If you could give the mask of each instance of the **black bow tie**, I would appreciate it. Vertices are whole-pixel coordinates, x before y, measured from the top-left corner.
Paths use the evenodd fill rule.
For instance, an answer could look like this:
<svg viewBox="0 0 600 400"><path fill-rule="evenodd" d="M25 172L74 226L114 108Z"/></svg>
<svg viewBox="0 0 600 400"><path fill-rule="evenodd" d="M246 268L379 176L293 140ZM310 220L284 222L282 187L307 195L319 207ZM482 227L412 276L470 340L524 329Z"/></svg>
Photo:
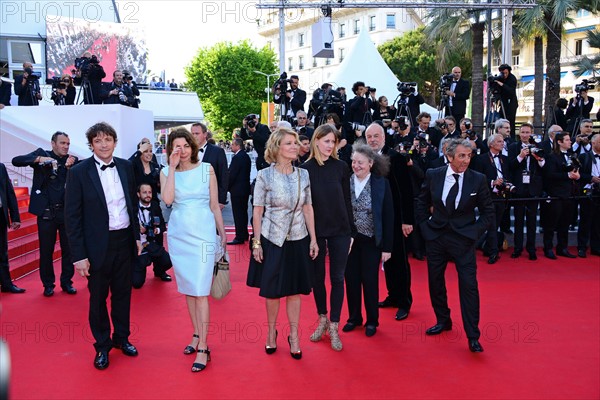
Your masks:
<svg viewBox="0 0 600 400"><path fill-rule="evenodd" d="M600 154L595 154L594 157L596 158L600 158Z"/></svg>
<svg viewBox="0 0 600 400"><path fill-rule="evenodd" d="M205 149L206 148L200 148L199 151L203 153L204 153Z"/></svg>
<svg viewBox="0 0 600 400"><path fill-rule="evenodd" d="M495 154L497 155L493 155L493 158L499 158L499 154Z"/></svg>
<svg viewBox="0 0 600 400"><path fill-rule="evenodd" d="M144 210L149 212L151 211L151 207L140 207L140 210L144 211Z"/></svg>
<svg viewBox="0 0 600 400"><path fill-rule="evenodd" d="M104 171L108 168L114 168L115 166L115 165L114 161L109 164L102 165L100 168L103 172Z"/></svg>

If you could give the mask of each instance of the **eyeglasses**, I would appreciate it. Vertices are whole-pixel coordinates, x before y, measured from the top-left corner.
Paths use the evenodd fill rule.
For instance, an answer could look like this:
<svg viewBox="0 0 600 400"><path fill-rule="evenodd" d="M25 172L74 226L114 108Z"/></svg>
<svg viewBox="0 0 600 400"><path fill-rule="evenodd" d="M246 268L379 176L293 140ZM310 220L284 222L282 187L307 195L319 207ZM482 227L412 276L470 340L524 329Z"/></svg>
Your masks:
<svg viewBox="0 0 600 400"><path fill-rule="evenodd" d="M301 120L305 120L308 118L306 117L299 117L296 119Z"/></svg>

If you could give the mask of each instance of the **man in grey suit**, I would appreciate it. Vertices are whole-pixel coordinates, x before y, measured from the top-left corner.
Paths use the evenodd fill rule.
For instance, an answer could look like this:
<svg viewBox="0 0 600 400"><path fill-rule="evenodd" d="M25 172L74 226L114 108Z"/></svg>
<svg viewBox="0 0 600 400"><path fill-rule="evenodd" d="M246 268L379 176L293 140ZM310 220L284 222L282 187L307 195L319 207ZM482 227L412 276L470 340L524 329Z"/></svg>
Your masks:
<svg viewBox="0 0 600 400"><path fill-rule="evenodd" d="M473 152L469 140L453 139L448 143L446 152L449 162L447 166L428 170L416 204L416 221L426 242L429 288L431 301L437 320L436 324L426 331L426 335L437 335L452 328L444 275L448 261L453 259L458 273L460 302L464 328L468 339L469 349L473 352L482 352L483 348L479 342L479 295L476 274L477 267L475 249L477 240L485 231L494 217L494 209L485 176L468 168ZM475 208L479 209L479 217L476 219Z"/></svg>

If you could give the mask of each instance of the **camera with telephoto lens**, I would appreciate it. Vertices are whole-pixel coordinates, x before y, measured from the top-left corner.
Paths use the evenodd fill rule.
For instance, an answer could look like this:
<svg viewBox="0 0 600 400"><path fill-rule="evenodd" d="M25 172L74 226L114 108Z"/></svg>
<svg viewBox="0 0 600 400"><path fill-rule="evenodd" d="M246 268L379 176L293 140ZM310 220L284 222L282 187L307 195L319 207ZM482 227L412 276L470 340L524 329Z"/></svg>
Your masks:
<svg viewBox="0 0 600 400"><path fill-rule="evenodd" d="M56 160L45 160L47 161L40 162L39 165L51 168L48 177L51 179L56 179L58 176L58 164Z"/></svg>
<svg viewBox="0 0 600 400"><path fill-rule="evenodd" d="M368 91L371 93L375 93L377 89L372 87L367 87Z"/></svg>
<svg viewBox="0 0 600 400"><path fill-rule="evenodd" d="M256 122L257 117L256 114L250 114L245 117L245 121L248 128L255 128L257 125L257 120Z"/></svg>
<svg viewBox="0 0 600 400"><path fill-rule="evenodd" d="M296 132L300 135L306 135L307 130L305 126L300 127L298 126L295 127Z"/></svg>
<svg viewBox="0 0 600 400"><path fill-rule="evenodd" d="M505 196L516 191L516 186L515 186L510 182L506 180L503 180L502 184L496 185L496 187L501 195Z"/></svg>
<svg viewBox="0 0 600 400"><path fill-rule="evenodd" d="M531 154L535 154L537 157L541 158L545 158L545 152L540 146L539 148L540 144L533 136L530 136L528 141L528 145L527 146Z"/></svg>
<svg viewBox="0 0 600 400"><path fill-rule="evenodd" d="M566 163L563 167L565 172L570 172L577 171L581 168L581 164L577 156L577 154L573 153L568 156L568 159Z"/></svg>
<svg viewBox="0 0 600 400"><path fill-rule="evenodd" d="M400 131L403 131L407 129L408 128L407 117L405 116L400 116L396 118L396 122L398 123Z"/></svg>
<svg viewBox="0 0 600 400"><path fill-rule="evenodd" d="M471 122L467 120L468 121L464 121L464 123L466 130L465 132L469 140L474 141L477 139L477 133L471 129Z"/></svg>
<svg viewBox="0 0 600 400"><path fill-rule="evenodd" d="M416 91L417 82L398 82L397 85L397 90L404 96L408 96Z"/></svg>
<svg viewBox="0 0 600 400"><path fill-rule="evenodd" d="M54 77L47 79L46 80L46 84L51 85L52 89L55 90L65 90L67 87L66 83L62 82L62 78L59 76L54 76Z"/></svg>
<svg viewBox="0 0 600 400"><path fill-rule="evenodd" d="M154 233L154 229L160 226L160 217L156 216L152 218L150 223L144 223L142 224L144 228L146 231L146 236L148 241L152 240L156 238L156 234Z"/></svg>
<svg viewBox="0 0 600 400"><path fill-rule="evenodd" d="M447 129L448 127L447 123L443 120L440 122L436 122L436 126L441 130L443 129Z"/></svg>
<svg viewBox="0 0 600 400"><path fill-rule="evenodd" d="M450 90L454 78L453 74L449 73L441 75L439 82L440 92L445 92L446 90Z"/></svg>
<svg viewBox="0 0 600 400"><path fill-rule="evenodd" d="M75 69L81 72L82 76L87 76L89 73L91 68L95 68L100 63L96 55L92 55L90 58L84 57L80 57L75 59L75 64L74 62Z"/></svg>
<svg viewBox="0 0 600 400"><path fill-rule="evenodd" d="M576 85L575 86L575 91L576 93L580 93L582 91L586 91L593 90L595 87L594 83L598 82L594 79L583 79L581 83Z"/></svg>

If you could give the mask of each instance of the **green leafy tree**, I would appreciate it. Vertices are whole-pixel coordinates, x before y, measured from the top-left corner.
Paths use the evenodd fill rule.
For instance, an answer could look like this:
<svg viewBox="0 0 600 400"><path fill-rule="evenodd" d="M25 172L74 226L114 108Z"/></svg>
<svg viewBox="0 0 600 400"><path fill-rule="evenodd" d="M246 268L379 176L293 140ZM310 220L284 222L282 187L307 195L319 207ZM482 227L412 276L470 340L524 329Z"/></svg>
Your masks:
<svg viewBox="0 0 600 400"><path fill-rule="evenodd" d="M196 56L185 70L187 78L186 86L198 94L206 119L209 123L212 131L229 138L234 128L241 126L242 120L245 115L252 113L260 114L261 103L266 97L264 90L266 83L265 77L254 72L259 71L268 74L273 74L277 71L275 53L266 46L261 49L256 49L246 40L234 44L227 42L218 43L210 48L201 48Z"/></svg>
<svg viewBox="0 0 600 400"><path fill-rule="evenodd" d="M600 75L600 53L597 53L591 57L586 56L588 55L583 56L581 60L576 63L577 69L574 74L577 78L586 73L590 73L595 77ZM600 31L597 30L587 31L587 40L591 48L600 49Z"/></svg>

